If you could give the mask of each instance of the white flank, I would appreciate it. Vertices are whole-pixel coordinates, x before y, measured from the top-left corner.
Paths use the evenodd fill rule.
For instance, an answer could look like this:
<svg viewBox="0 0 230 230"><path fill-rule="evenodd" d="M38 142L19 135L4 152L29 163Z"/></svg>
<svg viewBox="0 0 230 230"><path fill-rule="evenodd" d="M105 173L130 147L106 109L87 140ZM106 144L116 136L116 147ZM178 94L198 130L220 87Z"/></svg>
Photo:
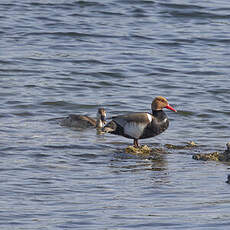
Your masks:
<svg viewBox="0 0 230 230"><path fill-rule="evenodd" d="M168 119L166 118L162 121L165 123Z"/></svg>
<svg viewBox="0 0 230 230"><path fill-rule="evenodd" d="M153 118L152 117L150 114L147 114L150 124L151 123Z"/></svg>
<svg viewBox="0 0 230 230"><path fill-rule="evenodd" d="M124 128L124 133L134 138L139 139L142 134L144 129L146 126L146 124L142 123L130 122L126 124Z"/></svg>

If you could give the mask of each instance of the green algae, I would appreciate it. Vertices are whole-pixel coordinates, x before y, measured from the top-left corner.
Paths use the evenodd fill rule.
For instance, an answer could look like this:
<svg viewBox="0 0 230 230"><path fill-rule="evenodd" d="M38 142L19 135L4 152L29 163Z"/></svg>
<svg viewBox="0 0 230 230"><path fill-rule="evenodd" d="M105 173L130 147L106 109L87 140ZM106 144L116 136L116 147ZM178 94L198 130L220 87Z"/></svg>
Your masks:
<svg viewBox="0 0 230 230"><path fill-rule="evenodd" d="M219 161L219 157L220 153L218 152L212 152L214 153L200 154L195 154L193 155L193 159L198 160L208 161L209 160L215 161Z"/></svg>
<svg viewBox="0 0 230 230"><path fill-rule="evenodd" d="M144 145L142 146L137 148L133 146L129 146L125 148L125 153L130 154L141 156L147 157L155 155L163 154L167 152L163 149L161 148L151 148L146 145Z"/></svg>
<svg viewBox="0 0 230 230"><path fill-rule="evenodd" d="M195 154L193 155L193 159L198 160L208 161L209 160L216 161L229 162L230 160L230 142L226 144L227 148L224 152L216 152L200 154Z"/></svg>
<svg viewBox="0 0 230 230"><path fill-rule="evenodd" d="M165 145L166 148L171 149L178 150L189 149L199 146L193 141L188 142L186 145L180 145L166 144Z"/></svg>
<svg viewBox="0 0 230 230"><path fill-rule="evenodd" d="M146 145L144 145L142 146L138 148L137 148L133 146L128 146L125 150L126 153L131 153L142 154L146 155L147 153L147 155L153 153L165 153L165 151L161 148L151 148Z"/></svg>

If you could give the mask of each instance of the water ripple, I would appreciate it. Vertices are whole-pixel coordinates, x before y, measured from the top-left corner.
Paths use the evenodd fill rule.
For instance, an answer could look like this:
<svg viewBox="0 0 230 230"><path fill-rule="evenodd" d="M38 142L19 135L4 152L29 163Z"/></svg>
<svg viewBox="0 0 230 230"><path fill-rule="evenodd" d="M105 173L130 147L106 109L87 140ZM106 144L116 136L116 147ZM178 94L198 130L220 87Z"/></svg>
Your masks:
<svg viewBox="0 0 230 230"><path fill-rule="evenodd" d="M31 1L23 1L0 3L1 18L0 88L1 103L0 107L1 133L0 145L1 201L1 229L32 229L55 229L59 228L104 229L163 229L167 228L196 229L210 228L225 229L229 222L229 186L225 182L229 169L228 164L194 161L191 156L195 153L204 153L224 150L229 138L229 74L229 3L225 0L183 2L177 1L140 0L79 1L71 0L67 2L63 0ZM154 148L162 148L167 152L157 160L153 157L143 157L125 153L125 148L132 143L132 140L119 136L97 133L95 129L69 129L52 120L72 114L87 114L95 118L98 107L104 106L107 111L107 121L116 115L132 112L150 112L151 102L158 95L165 96L178 113L166 111L170 121L170 126L163 134L140 142ZM195 141L198 145L197 149L177 150L167 150L164 144L184 145L189 141Z"/></svg>

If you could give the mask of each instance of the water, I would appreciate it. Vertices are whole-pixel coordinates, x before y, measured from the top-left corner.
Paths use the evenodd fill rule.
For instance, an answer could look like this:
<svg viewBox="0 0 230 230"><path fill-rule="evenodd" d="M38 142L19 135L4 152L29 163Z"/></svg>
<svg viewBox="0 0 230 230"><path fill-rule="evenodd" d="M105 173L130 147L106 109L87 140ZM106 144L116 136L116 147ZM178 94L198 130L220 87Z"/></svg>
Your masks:
<svg viewBox="0 0 230 230"><path fill-rule="evenodd" d="M1 182L0 199L0 229L164 229L226 229L229 225L230 210L229 185L225 183L230 165L216 162L204 162L192 160L192 154L199 152L203 153L224 150L229 138L229 119L230 81L228 76L230 68L229 35L230 4L227 0L217 1L143 1L139 0L79 1L48 0L44 1L23 0L19 2L5 0L0 3L1 17L0 32L1 36L0 49L0 93L1 97L0 114L1 125L0 154L1 158L0 165ZM153 161L124 153L124 148L131 144L131 140L122 137L110 135L97 135L94 130L77 131L62 127L47 120L73 113L87 114L94 117L99 106L105 107L110 115L122 114L132 111L150 111L150 105L153 98L159 95L165 96L178 113L167 111L171 126L166 132L152 139L141 140L140 143L164 148L165 144L183 144L192 140L198 143L200 148L191 150L170 150L159 160Z"/></svg>

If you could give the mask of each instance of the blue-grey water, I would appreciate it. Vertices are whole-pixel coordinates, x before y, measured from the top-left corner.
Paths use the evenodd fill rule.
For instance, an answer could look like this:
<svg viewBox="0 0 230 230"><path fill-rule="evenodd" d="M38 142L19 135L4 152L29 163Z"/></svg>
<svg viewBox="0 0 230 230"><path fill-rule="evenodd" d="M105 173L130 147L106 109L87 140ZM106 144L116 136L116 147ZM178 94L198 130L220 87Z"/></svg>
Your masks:
<svg viewBox="0 0 230 230"><path fill-rule="evenodd" d="M0 2L0 123L0 229L132 229L227 229L230 224L230 206L229 185L225 183L230 165L217 162L208 162L196 161L191 158L194 153L204 153L224 150L229 139L230 111L230 61L230 4L228 0L199 1L195 0L109 0L105 1L87 0L31 0L11 1ZM98 107L105 107L109 116L136 111L150 111L150 106L153 98L158 95L165 96L169 102L179 112L166 111L170 121L170 126L166 132L154 138L141 140L141 144L165 149L168 153L162 155L161 160L151 160L128 154L124 150L133 141L123 137L106 134L98 136L93 128L81 131L62 127L48 119L74 114L87 114L94 117ZM167 150L164 144L184 145L189 141L194 141L200 146L194 149L180 150Z"/></svg>

